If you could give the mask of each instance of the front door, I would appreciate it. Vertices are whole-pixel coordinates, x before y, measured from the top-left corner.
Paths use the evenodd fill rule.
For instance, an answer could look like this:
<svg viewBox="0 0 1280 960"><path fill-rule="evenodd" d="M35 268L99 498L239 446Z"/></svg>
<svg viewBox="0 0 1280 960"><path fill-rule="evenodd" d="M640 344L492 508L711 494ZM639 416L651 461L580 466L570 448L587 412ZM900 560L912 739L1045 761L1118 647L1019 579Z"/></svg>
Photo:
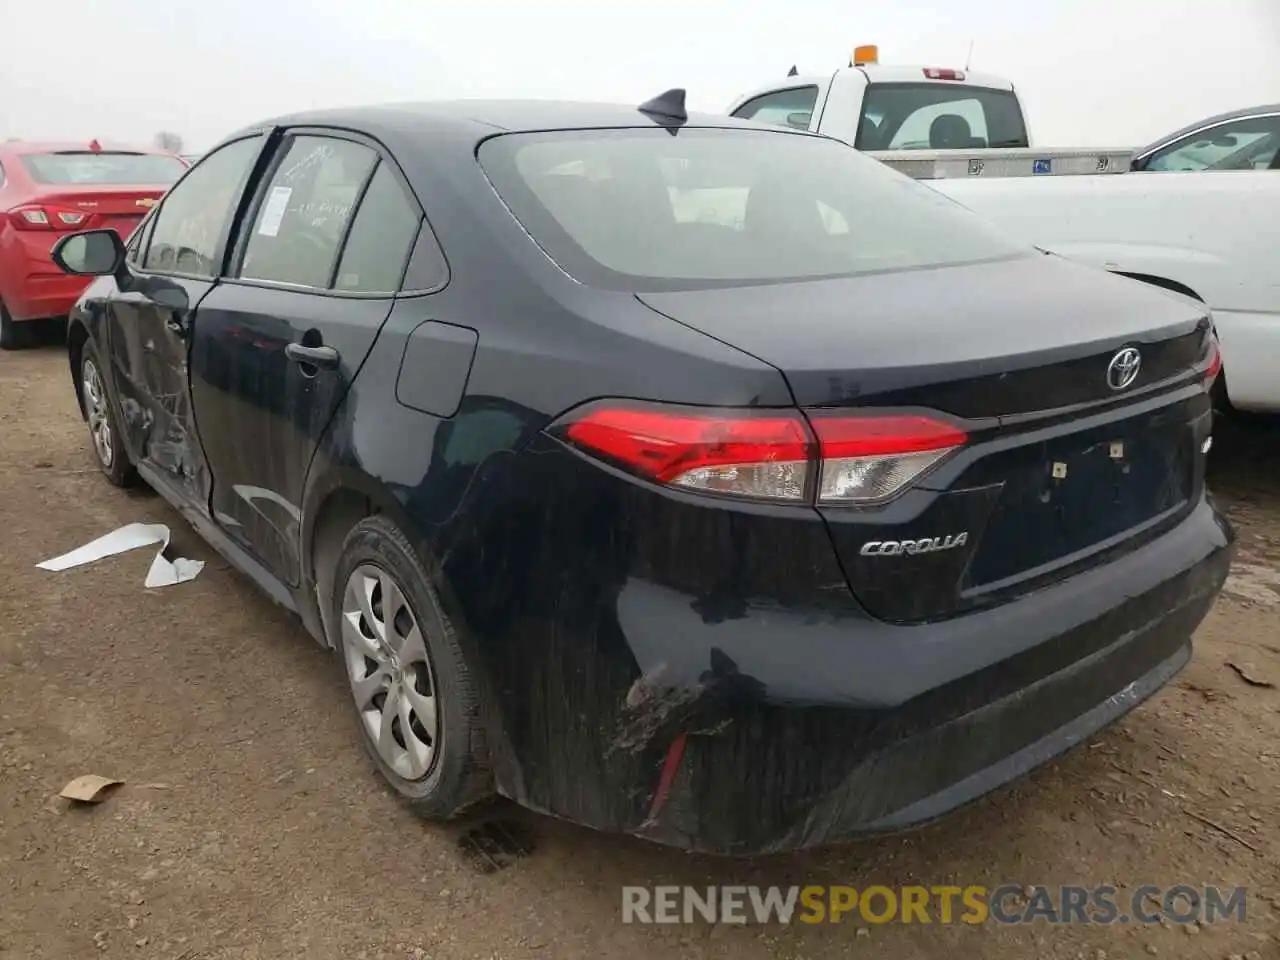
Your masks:
<svg viewBox="0 0 1280 960"><path fill-rule="evenodd" d="M210 502L213 519L282 581L295 586L299 580L301 503L307 472L317 445L390 312L423 216L393 164L372 145L350 134L310 129L291 133L281 146L254 199L254 209L237 243L230 274L201 302L192 353L192 394L213 481Z"/></svg>
<svg viewBox="0 0 1280 960"><path fill-rule="evenodd" d="M188 379L188 354L198 306L214 286L233 212L262 145L262 136L234 141L208 156L173 187L131 246L127 272L109 306L106 337L111 369L109 374L119 401L128 448L136 462L147 467L178 496L206 508L209 478L195 424Z"/></svg>

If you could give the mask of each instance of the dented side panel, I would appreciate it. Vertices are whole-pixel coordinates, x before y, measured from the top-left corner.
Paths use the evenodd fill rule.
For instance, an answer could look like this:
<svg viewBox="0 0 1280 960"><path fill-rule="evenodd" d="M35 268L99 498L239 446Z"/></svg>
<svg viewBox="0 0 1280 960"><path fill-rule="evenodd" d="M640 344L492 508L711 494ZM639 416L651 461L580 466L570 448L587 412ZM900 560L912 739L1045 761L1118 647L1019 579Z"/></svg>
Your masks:
<svg viewBox="0 0 1280 960"><path fill-rule="evenodd" d="M130 451L135 459L153 466L177 494L206 510L210 479L191 400L188 358L197 307L214 285L213 281L180 278L135 276L127 287L101 306L114 383Z"/></svg>

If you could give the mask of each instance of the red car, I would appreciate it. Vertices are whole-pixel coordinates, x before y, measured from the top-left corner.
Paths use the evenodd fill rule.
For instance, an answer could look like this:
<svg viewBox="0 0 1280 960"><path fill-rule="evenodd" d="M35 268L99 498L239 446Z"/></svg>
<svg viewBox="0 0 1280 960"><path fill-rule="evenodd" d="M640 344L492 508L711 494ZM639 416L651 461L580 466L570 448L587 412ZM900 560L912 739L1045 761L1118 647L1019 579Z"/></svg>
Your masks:
<svg viewBox="0 0 1280 960"><path fill-rule="evenodd" d="M29 342L34 321L66 316L89 280L64 274L50 259L51 247L65 233L94 228L111 228L126 238L163 193L188 168L185 162L175 155L153 151L107 149L97 144L55 144L18 141L0 144L0 349L14 349Z"/></svg>

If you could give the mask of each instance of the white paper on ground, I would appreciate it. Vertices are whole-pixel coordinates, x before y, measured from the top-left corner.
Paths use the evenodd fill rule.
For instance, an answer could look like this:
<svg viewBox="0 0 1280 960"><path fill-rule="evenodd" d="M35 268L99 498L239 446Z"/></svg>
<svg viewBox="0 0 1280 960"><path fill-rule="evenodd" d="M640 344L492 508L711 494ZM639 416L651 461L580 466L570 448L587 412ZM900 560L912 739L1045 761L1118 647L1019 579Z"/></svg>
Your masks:
<svg viewBox="0 0 1280 960"><path fill-rule="evenodd" d="M146 578L145 587L150 588L177 584L194 579L203 568L205 562L180 558L170 562L163 554L170 541L170 530L166 524L131 523L70 552L37 564L40 569L57 572L146 546L160 545Z"/></svg>

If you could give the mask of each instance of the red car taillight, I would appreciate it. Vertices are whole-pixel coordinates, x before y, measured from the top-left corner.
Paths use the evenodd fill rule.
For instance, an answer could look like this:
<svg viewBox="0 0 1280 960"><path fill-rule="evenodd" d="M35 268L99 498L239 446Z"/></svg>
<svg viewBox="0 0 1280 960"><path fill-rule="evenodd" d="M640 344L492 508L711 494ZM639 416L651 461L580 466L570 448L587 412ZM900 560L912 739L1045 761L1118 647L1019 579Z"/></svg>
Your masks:
<svg viewBox="0 0 1280 960"><path fill-rule="evenodd" d="M863 505L882 502L893 497L969 439L964 432L939 420L917 415L835 414L815 411L810 419L795 410L711 410L619 401L600 401L572 411L550 428L552 435L588 454L658 484L736 498L805 503Z"/></svg>
<svg viewBox="0 0 1280 960"><path fill-rule="evenodd" d="M1208 362L1204 377L1206 388L1212 387L1214 382L1221 372L1222 368L1222 359L1219 341L1216 336L1211 336L1209 341Z"/></svg>
<svg viewBox="0 0 1280 960"><path fill-rule="evenodd" d="M16 229L25 230L71 230L82 229L90 215L83 211L51 206L31 204L13 208L8 214L10 220Z"/></svg>

